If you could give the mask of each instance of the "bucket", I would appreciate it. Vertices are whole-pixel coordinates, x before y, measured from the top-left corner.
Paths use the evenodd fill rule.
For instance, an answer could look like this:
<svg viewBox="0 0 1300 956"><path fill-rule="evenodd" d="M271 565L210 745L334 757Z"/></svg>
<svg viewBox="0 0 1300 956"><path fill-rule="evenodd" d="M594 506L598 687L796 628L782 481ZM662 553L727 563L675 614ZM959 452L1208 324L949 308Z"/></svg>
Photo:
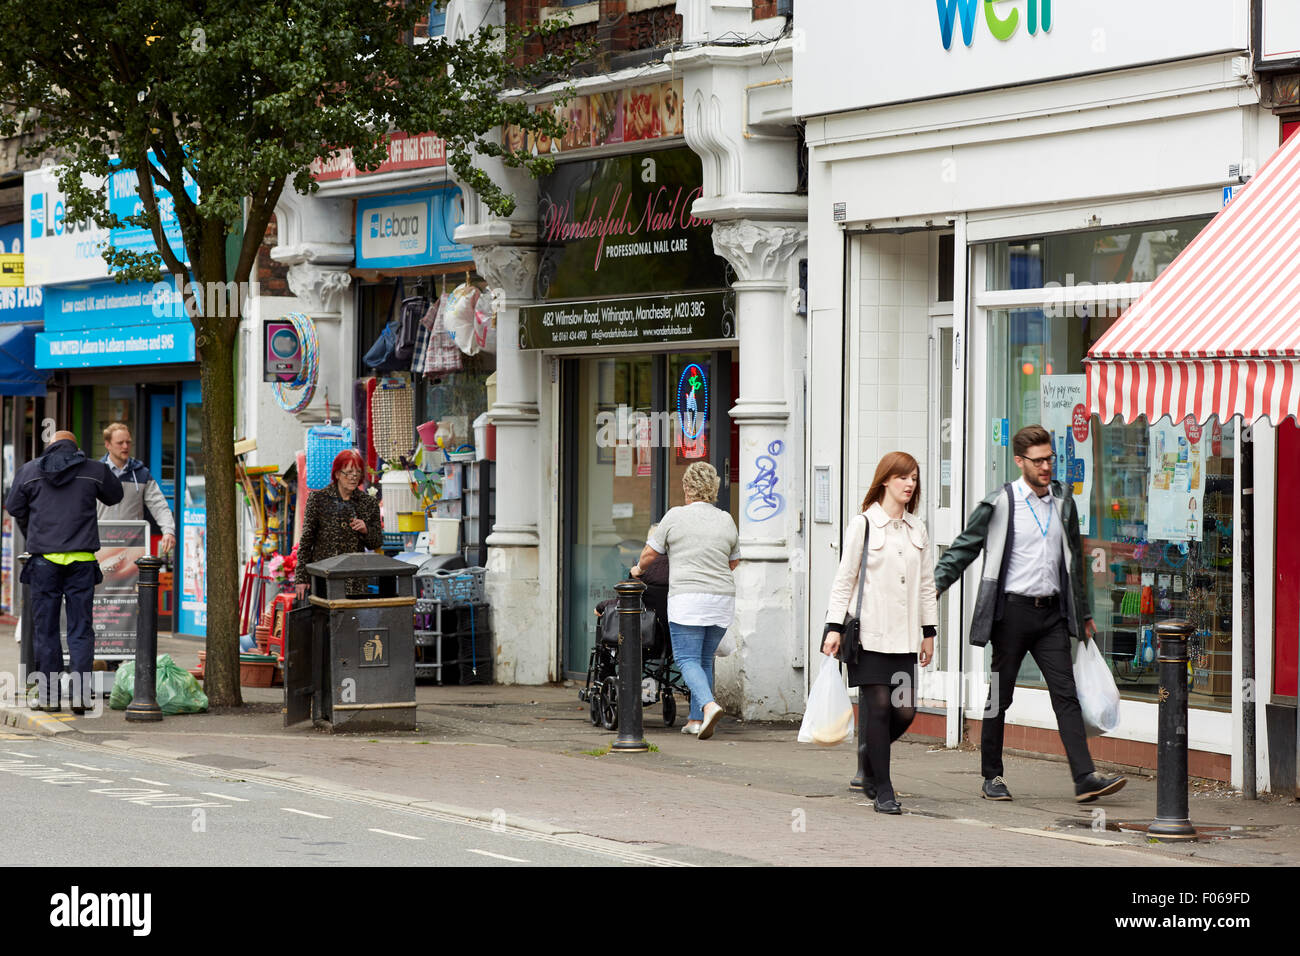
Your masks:
<svg viewBox="0 0 1300 956"><path fill-rule="evenodd" d="M474 420L473 424L476 455L477 460L496 461L496 426L488 419L488 414L484 413Z"/></svg>
<svg viewBox="0 0 1300 956"><path fill-rule="evenodd" d="M426 517L424 512L398 512L398 532L417 532L425 530L426 526L425 521Z"/></svg>
<svg viewBox="0 0 1300 956"><path fill-rule="evenodd" d="M459 544L460 520L452 518L432 518L427 521L429 533L429 543L428 550L430 554L453 554L458 550Z"/></svg>
<svg viewBox="0 0 1300 956"><path fill-rule="evenodd" d="M438 450L435 439L439 424L435 421L430 421L417 426L417 432L427 454L436 454Z"/></svg>

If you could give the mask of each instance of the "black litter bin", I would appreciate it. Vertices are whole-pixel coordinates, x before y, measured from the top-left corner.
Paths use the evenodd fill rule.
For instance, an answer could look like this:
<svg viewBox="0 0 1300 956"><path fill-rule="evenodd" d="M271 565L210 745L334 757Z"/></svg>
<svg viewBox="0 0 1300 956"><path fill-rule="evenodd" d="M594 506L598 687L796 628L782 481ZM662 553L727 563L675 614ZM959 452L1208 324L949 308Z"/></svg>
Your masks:
<svg viewBox="0 0 1300 956"><path fill-rule="evenodd" d="M370 732L380 730L412 730L416 727L414 608L414 565L375 554L345 554L308 565L311 580L310 609L297 609L289 614L285 653L286 725L310 718L331 732ZM348 582L364 582L365 592L348 594Z"/></svg>

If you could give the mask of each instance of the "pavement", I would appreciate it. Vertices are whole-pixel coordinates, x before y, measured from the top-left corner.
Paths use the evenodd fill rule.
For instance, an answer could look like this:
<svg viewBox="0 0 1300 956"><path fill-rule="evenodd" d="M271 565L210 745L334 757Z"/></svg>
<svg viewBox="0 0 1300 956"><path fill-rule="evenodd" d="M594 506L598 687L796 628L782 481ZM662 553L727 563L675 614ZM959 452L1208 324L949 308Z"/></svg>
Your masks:
<svg viewBox="0 0 1300 956"><path fill-rule="evenodd" d="M1197 843L1157 843L1133 829L1155 817L1156 789L1152 775L1108 764L1098 769L1124 772L1130 780L1123 791L1088 806L1077 805L1064 759L1008 752L1006 777L1015 801L1001 804L979 799L978 748L945 749L935 740L907 735L892 748L893 777L905 815L881 816L846 786L855 766L852 745L825 748L795 743L797 725L723 719L712 741L697 740L663 724L657 707L646 711L645 734L651 753L608 752L615 735L591 724L574 682L543 686L417 686L417 731L358 735L324 733L307 724L284 728L282 688L244 688L245 708L235 712L169 716L157 724L128 723L121 711L82 715L31 713L12 694L19 652L10 627L0 627L0 733L41 734L76 748L105 748L151 761L207 768L228 778L303 788L382 806L403 807L609 847L625 847L634 857L684 863L725 861L740 865L843 864L876 860L897 865L1300 866L1300 803L1270 794L1251 802L1221 783L1191 781L1188 814L1203 836ZM159 649L185 668L196 667L200 641L160 634Z"/></svg>

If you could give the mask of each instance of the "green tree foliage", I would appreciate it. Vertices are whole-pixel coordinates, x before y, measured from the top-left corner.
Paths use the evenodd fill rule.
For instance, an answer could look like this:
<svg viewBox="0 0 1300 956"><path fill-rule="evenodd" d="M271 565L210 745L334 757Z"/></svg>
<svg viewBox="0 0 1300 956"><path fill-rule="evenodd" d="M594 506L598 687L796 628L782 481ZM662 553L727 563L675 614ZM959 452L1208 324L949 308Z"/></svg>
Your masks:
<svg viewBox="0 0 1300 956"><path fill-rule="evenodd" d="M189 0L0 0L0 136L36 125L43 138L38 148L65 166L60 179L70 221L91 219L104 228L132 224L152 230L157 251L142 253L109 248L104 252L118 279L158 280L164 272L210 290L216 283L248 281L272 214L286 184L304 194L316 190L308 165L350 147L358 169L374 169L386 156L385 135L392 130L434 131L445 141L449 166L498 214L509 215L515 201L474 163L484 154L537 175L552 168L549 158L505 151L493 133L505 123L560 136L564 129L551 111L530 112L525 104L500 100L501 90L526 90L567 72L584 51L575 49L514 66L523 38L516 30L486 27L459 42L412 42L415 25L430 7L391 0ZM234 398L233 359L239 314L202 314L202 296L191 302L202 379L209 532L207 690L214 706L239 705L236 512L233 452ZM107 211L105 179L116 167L136 170L143 212L120 222ZM170 192L190 262L180 262L163 238L155 189ZM187 176L198 186L198 199L191 199L181 186ZM563 25L536 27L544 35Z"/></svg>

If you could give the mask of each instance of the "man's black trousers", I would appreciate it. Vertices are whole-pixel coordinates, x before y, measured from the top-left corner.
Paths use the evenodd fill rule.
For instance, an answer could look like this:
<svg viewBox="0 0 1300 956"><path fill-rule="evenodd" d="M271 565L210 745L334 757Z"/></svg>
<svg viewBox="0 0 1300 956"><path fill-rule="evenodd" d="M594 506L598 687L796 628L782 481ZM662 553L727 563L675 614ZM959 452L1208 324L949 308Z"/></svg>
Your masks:
<svg viewBox="0 0 1300 956"><path fill-rule="evenodd" d="M992 650L991 673L996 682L989 692L998 694L997 714L983 719L981 740L983 777L989 779L1003 775L1003 747L1005 714L1011 704L1020 667L1027 652L1033 657L1045 679L1072 775L1076 781L1095 770L1087 745L1084 725L1073 675L1070 640L1066 622L1056 600L1041 608L1009 601L1004 605L1004 618L995 624L990 644Z"/></svg>
<svg viewBox="0 0 1300 956"><path fill-rule="evenodd" d="M37 554L28 561L23 576L30 589L34 650L42 706L53 706L59 703L59 676L63 669L63 657L60 630L60 613L65 600L67 613L67 640L70 662L70 673L74 675L73 705L88 703L91 686L94 648L93 615L94 587L103 578L96 561L75 561L64 566Z"/></svg>

